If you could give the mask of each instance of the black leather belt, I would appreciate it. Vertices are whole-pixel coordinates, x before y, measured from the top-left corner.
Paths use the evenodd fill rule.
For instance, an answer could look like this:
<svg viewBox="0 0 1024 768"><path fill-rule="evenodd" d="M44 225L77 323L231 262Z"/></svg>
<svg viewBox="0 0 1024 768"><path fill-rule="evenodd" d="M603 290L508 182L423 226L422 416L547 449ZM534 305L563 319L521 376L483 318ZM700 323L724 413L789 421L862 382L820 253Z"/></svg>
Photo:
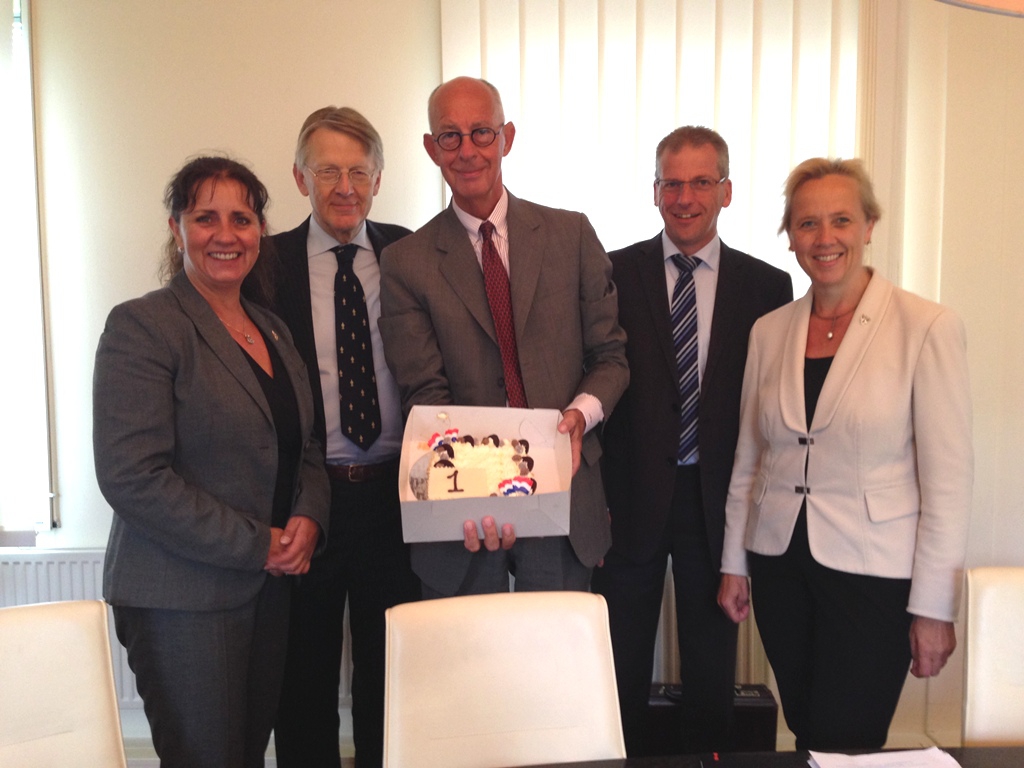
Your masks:
<svg viewBox="0 0 1024 768"><path fill-rule="evenodd" d="M345 465L327 464L326 469L329 476L332 480L348 483L361 483L381 479L396 471L399 464L398 458L380 463L364 465Z"/></svg>

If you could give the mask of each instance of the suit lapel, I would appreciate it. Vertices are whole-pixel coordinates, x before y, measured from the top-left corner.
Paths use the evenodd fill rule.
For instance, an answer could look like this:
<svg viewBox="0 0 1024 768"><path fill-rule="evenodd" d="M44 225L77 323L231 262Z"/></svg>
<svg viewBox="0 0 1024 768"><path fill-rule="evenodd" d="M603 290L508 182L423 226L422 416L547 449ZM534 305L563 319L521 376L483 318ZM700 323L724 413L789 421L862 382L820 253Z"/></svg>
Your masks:
<svg viewBox="0 0 1024 768"><path fill-rule="evenodd" d="M812 299L811 290L807 294L792 305L789 314L789 324L784 334L779 389L780 409L783 421L789 429L799 433L806 433L808 429L806 423L806 408L804 394L804 366L809 319Z"/></svg>
<svg viewBox="0 0 1024 768"><path fill-rule="evenodd" d="M524 339L526 323L533 304L545 255L546 241L543 235L541 220L521 201L509 193L507 219L509 242L509 263L511 298L514 323L517 338Z"/></svg>
<svg viewBox="0 0 1024 768"><path fill-rule="evenodd" d="M305 364L294 348L285 342L280 327L272 321L270 316L244 299L242 304L261 332L267 344L274 346L286 370L282 371L274 371L274 376L287 375L293 387L299 413L301 434L304 436L310 433L314 419L312 398L302 397L300 384L306 379L306 368Z"/></svg>
<svg viewBox="0 0 1024 768"><path fill-rule="evenodd" d="M280 264L277 286L280 294L275 301L276 306L287 310L281 313L285 318L294 337L301 339L309 346L313 346L314 333L313 329L309 279L308 238L310 219L308 218L294 230L283 233L275 238L278 247Z"/></svg>
<svg viewBox="0 0 1024 768"><path fill-rule="evenodd" d="M441 216L435 246L439 253L440 270L445 279L472 316L493 341L498 344L493 321L487 300L482 271L466 231L453 210L450 206Z"/></svg>
<svg viewBox="0 0 1024 768"><path fill-rule="evenodd" d="M644 304L648 309L655 337L661 350L669 373L673 380L677 380L677 364L672 332L670 312L665 271L664 254L660 232L656 237L639 245L639 250L635 263L639 283L645 299Z"/></svg>
<svg viewBox="0 0 1024 768"><path fill-rule="evenodd" d="M881 320L890 302L893 291L893 285L874 273L855 311L825 380L817 405L812 426L815 432L827 428L834 417L881 324Z"/></svg>
<svg viewBox="0 0 1024 768"><path fill-rule="evenodd" d="M168 287L177 298L183 310L193 323L197 331L224 366L238 381L244 389L260 407L269 421L273 421L269 406L256 378L244 357L245 353L232 338L207 302L193 287L186 274L182 271L172 279Z"/></svg>
<svg viewBox="0 0 1024 768"><path fill-rule="evenodd" d="M735 344L746 345L748 339L735 339L737 323L741 320L734 308L743 304L745 273L731 251L724 243L720 243L720 256L708 350L704 372L701 382L701 396L713 384L719 362L724 349L731 348Z"/></svg>
<svg viewBox="0 0 1024 768"><path fill-rule="evenodd" d="M383 235L379 230L373 221L365 220L367 235L373 249L374 254L379 264L383 249L389 244L385 239Z"/></svg>

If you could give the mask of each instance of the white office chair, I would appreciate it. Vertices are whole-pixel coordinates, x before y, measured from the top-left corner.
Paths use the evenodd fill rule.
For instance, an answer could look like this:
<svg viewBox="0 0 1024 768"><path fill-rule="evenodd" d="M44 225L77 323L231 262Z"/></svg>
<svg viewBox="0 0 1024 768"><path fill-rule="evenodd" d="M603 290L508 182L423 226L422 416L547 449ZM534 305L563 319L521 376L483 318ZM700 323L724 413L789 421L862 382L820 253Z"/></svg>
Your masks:
<svg viewBox="0 0 1024 768"><path fill-rule="evenodd" d="M965 642L963 725L963 744L967 746L1024 745L1024 567L988 567L967 570L967 628Z"/></svg>
<svg viewBox="0 0 1024 768"><path fill-rule="evenodd" d="M21 768L124 768L126 764L112 670L106 606L102 601L71 601L0 608L0 765Z"/></svg>
<svg viewBox="0 0 1024 768"><path fill-rule="evenodd" d="M387 652L384 763L387 768L493 768L500 766L620 758L625 757L606 607L603 597L580 592L531 592L447 598L400 605L387 611Z"/></svg>

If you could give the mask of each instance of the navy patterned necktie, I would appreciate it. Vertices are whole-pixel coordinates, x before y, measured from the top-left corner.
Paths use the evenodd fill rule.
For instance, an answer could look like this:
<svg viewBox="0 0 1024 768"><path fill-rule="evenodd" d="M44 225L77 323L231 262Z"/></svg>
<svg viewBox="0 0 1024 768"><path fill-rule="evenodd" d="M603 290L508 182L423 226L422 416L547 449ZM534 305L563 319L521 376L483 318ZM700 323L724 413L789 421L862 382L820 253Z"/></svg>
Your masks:
<svg viewBox="0 0 1024 768"><path fill-rule="evenodd" d="M700 391L699 375L696 297L693 273L700 259L675 253L671 258L680 271L673 292L670 312L674 347L675 347L681 404L680 435L678 457L679 463L691 463L697 458L698 446L697 415Z"/></svg>
<svg viewBox="0 0 1024 768"><path fill-rule="evenodd" d="M482 266L484 275L486 292L496 330L503 366L506 395L510 406L516 408L528 408L520 367L511 306L510 287L509 279L492 238L495 229L494 224L485 220L480 226L480 233L482 237Z"/></svg>
<svg viewBox="0 0 1024 768"><path fill-rule="evenodd" d="M342 434L363 450L368 450L380 435L381 420L374 366L370 326L364 291L354 271L354 259L359 247L353 244L331 248L338 258L338 269L335 280L335 318Z"/></svg>

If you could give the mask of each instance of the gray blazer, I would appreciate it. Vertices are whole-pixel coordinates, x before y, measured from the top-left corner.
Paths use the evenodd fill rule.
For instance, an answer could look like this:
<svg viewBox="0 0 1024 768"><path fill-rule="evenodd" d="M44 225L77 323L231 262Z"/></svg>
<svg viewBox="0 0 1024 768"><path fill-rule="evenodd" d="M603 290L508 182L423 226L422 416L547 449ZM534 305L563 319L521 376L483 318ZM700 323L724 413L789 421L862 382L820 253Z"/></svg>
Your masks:
<svg viewBox="0 0 1024 768"><path fill-rule="evenodd" d="M582 213L547 208L509 195L508 211L511 298L522 376L530 407L565 409L577 394L586 392L600 399L607 418L628 383L624 333L617 321L617 298L610 263L590 223ZM414 404L450 404L503 407L506 403L501 356L485 290L482 271L464 228L451 206L414 233L386 248L381 261L381 317L379 324L388 364L395 376L406 411ZM610 531L599 467L601 447L595 430L584 437L581 466L571 486L570 541L582 564L592 567L610 546ZM458 587L469 565L470 554L460 542L413 546L413 568L426 583L448 593Z"/></svg>
<svg viewBox="0 0 1024 768"><path fill-rule="evenodd" d="M245 356L183 272L165 287L112 309L98 346L94 376L94 456L99 487L114 512L104 571L104 597L114 605L189 610L215 610L236 607L256 596L268 575L262 570L270 546L270 521L278 459L276 434L268 404ZM306 515L321 524L321 546L327 529L329 487L320 446L313 437L313 408L307 372L283 323L271 313L243 300L246 311L278 352L295 391L305 445L302 461L297 468L292 514Z"/></svg>

